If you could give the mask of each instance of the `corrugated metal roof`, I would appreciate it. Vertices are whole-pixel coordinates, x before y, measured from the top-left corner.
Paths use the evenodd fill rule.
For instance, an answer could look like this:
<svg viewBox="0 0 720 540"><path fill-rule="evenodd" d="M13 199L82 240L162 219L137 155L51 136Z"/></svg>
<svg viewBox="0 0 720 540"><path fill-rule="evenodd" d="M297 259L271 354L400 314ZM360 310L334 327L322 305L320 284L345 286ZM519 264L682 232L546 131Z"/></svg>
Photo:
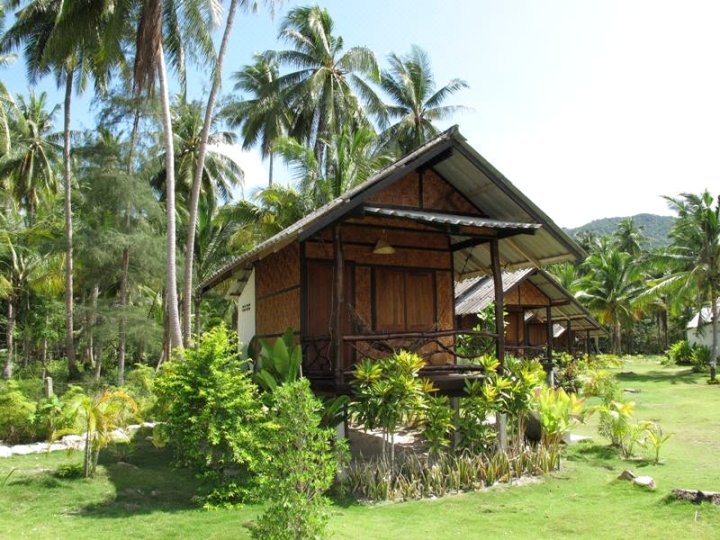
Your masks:
<svg viewBox="0 0 720 540"><path fill-rule="evenodd" d="M502 230L526 231L531 234L542 226L534 223L514 222L495 220L471 216L416 210L366 206L364 209L366 213L373 215L404 218L430 223L446 224L459 226L461 225L465 226L484 227Z"/></svg>
<svg viewBox="0 0 720 540"><path fill-rule="evenodd" d="M486 217L487 222L521 225L527 232L537 229L534 235L523 235L502 239L499 243L501 265L507 270L577 259L584 254L581 248L502 175L467 144L455 125L355 188L310 214L286 229L225 265L198 287L202 292L229 278L240 268L248 268L257 260L272 252L277 251L297 239L304 239L318 232L360 206L370 197L406 174L428 163L472 202ZM489 249L487 245L478 245L453 252L457 278L491 274ZM467 236L456 236L451 241L467 239Z"/></svg>
<svg viewBox="0 0 720 540"><path fill-rule="evenodd" d="M508 294L518 285L526 279L534 285L550 299L552 320L557 321L564 328L569 320L573 330L591 331L591 334L606 334L605 330L586 309L575 299L573 295L558 283L552 276L542 269L527 269L518 271L503 273L503 288L504 294ZM488 307L494 300L494 284L491 277L481 277L458 282L455 287L456 311L457 316L477 313ZM531 309L533 316L543 323L546 319L545 309Z"/></svg>

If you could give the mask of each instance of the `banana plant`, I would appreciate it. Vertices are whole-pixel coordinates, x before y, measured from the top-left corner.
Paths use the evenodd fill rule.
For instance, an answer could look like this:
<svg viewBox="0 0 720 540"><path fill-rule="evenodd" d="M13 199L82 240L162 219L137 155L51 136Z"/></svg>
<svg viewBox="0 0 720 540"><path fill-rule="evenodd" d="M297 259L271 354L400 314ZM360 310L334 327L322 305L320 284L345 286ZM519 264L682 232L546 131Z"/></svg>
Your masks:
<svg viewBox="0 0 720 540"><path fill-rule="evenodd" d="M265 391L272 392L280 385L292 382L302 377L302 350L299 344L294 344L294 332L290 327L282 337L278 338L272 344L265 340L260 341L261 347L255 377L256 381Z"/></svg>

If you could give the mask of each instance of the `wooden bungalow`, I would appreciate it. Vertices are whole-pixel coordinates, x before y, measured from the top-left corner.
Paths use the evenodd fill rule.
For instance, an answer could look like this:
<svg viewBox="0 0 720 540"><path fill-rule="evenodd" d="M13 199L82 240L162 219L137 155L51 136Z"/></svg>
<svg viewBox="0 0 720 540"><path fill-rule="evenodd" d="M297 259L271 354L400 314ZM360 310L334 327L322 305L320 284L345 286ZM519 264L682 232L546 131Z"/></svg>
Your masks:
<svg viewBox="0 0 720 540"><path fill-rule="evenodd" d="M502 276L504 305L505 347L508 353L520 356L551 358L553 350L563 350L571 353L580 352L588 353L597 349L595 338L606 335L606 331L584 307L552 275L541 269L531 268L504 272ZM461 329L471 329L478 324L477 314L488 308L495 300L495 282L488 276L467 279L455 285L455 295L457 326Z"/></svg>
<svg viewBox="0 0 720 540"><path fill-rule="evenodd" d="M199 287L201 293L224 282L226 293L238 299L238 335L246 344L252 337L275 338L290 327L294 329L304 352L304 372L316 390L335 393L347 392L352 364L363 358L381 358L399 347L416 351L426 359L425 373L444 393L460 392L470 368L456 365L453 340L459 332L456 324L454 282L482 274L498 281L503 270L575 260L583 255L581 248L489 163L470 147L454 126L374 176L226 265ZM492 332L500 359L504 354L504 333ZM497 294L502 306L502 286Z"/></svg>

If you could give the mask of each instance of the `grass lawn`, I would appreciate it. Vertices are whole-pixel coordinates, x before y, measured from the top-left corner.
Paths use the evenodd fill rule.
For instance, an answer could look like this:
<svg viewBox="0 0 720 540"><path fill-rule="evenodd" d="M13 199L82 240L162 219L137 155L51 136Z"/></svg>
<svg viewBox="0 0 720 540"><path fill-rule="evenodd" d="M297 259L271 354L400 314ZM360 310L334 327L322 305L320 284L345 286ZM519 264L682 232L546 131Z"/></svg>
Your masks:
<svg viewBox="0 0 720 540"><path fill-rule="evenodd" d="M705 384L706 376L691 374L687 368L663 367L651 359L628 360L619 371L621 385L641 392L625 396L637 403L636 418L657 421L674 436L666 443L661 455L664 464L653 465L645 461L622 461L595 433L595 417L577 431L595 436L593 442L571 446L559 472L546 477L540 483L415 502L369 506L358 504L333 506L330 524L332 538L351 539L481 538L492 537L535 538L565 537L594 538L720 538L720 508L668 500L668 493L675 487L720 491L720 387ZM121 460L106 453L98 478L89 481L56 478L55 471L61 465L80 462L79 454L58 453L0 459L0 538L247 538L243 524L255 516L258 509L202 511L192 497L198 486L190 474L167 467L168 454L140 442L135 452ZM625 468L654 477L659 488L653 493L614 479Z"/></svg>

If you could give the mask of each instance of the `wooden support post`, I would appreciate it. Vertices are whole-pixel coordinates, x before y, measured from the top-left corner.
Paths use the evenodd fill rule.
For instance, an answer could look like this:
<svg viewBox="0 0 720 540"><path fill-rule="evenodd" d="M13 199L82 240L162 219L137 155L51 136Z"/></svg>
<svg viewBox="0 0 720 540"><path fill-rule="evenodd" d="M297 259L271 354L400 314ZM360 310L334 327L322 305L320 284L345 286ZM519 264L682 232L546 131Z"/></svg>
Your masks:
<svg viewBox="0 0 720 540"><path fill-rule="evenodd" d="M574 341L572 333L572 320L568 318L567 321L567 349L569 354L572 355L574 352Z"/></svg>
<svg viewBox="0 0 720 540"><path fill-rule="evenodd" d="M459 426L460 414L460 405L458 397L450 397L450 405L453 409L455 426ZM452 442L452 449L455 450L458 448L460 441L460 434L457 429L453 431Z"/></svg>
<svg viewBox="0 0 720 540"><path fill-rule="evenodd" d="M504 371L505 345L504 314L504 294L499 252L499 244L497 239L491 239L490 244L491 263L494 287L496 339L496 354L497 358L500 363L500 373ZM503 413L497 413L496 426L498 438L498 444L501 451L505 451L508 447L506 423L506 415Z"/></svg>
<svg viewBox="0 0 720 540"><path fill-rule="evenodd" d="M585 348L585 352L588 356L590 353L590 329L586 330Z"/></svg>
<svg viewBox="0 0 720 540"><path fill-rule="evenodd" d="M547 372L547 381L550 386L554 386L553 361L553 324L552 319L551 308L549 305L546 309L546 328L547 350L547 362L546 366Z"/></svg>
<svg viewBox="0 0 720 540"><path fill-rule="evenodd" d="M333 320L335 372L334 374L336 387L342 385L343 381L343 350L342 327L342 313L344 302L344 285L343 281L344 271L344 266L340 224L334 226L333 234L334 242L334 260L335 266L334 270L335 288L333 312L334 320Z"/></svg>

